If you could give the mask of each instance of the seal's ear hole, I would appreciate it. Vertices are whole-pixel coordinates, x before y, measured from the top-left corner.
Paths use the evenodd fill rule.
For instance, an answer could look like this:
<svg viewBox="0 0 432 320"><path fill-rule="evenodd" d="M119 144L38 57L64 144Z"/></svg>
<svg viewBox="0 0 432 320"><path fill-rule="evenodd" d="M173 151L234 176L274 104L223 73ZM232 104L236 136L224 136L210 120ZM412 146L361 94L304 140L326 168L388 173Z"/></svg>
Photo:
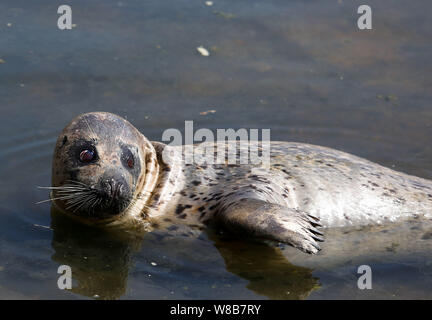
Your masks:
<svg viewBox="0 0 432 320"><path fill-rule="evenodd" d="M63 141L62 139L62 143L60 147L62 147L66 144L68 139L67 140L67 136L64 136Z"/></svg>

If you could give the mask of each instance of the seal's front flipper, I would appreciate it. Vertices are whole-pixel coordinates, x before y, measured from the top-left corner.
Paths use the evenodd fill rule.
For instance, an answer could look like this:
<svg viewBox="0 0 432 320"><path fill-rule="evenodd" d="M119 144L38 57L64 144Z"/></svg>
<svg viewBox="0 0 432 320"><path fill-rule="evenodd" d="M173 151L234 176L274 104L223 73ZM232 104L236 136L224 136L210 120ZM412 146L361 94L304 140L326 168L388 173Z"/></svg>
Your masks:
<svg viewBox="0 0 432 320"><path fill-rule="evenodd" d="M258 199L244 198L223 206L217 216L228 228L245 230L252 235L289 244L307 253L316 253L321 249L316 241L323 241L322 233L315 228L320 226L319 219L302 211L293 209L276 204L270 203Z"/></svg>

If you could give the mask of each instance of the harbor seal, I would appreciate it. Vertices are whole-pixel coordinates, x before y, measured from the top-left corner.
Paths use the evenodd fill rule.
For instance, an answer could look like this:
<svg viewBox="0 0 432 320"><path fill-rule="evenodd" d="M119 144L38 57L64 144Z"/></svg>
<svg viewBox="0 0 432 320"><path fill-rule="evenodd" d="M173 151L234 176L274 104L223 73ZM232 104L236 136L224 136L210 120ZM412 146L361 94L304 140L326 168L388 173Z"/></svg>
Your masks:
<svg viewBox="0 0 432 320"><path fill-rule="evenodd" d="M51 200L61 212L87 223L114 225L141 224L148 230L155 228L176 229L178 225L186 225L199 231L213 223L219 223L229 230L288 244L307 253L317 253L320 249L318 242L324 241L321 227L340 227L354 225L378 224L405 218L420 217L430 219L432 215L432 181L394 171L359 157L325 147L293 142L271 142L270 159L271 167L264 173L260 173L253 164L190 164L183 162L184 146L172 146L157 142L151 142L126 120L114 114L103 112L95 112L80 115L64 128L57 141L54 153L52 173ZM218 144L237 143L222 141L214 143L214 148Z"/></svg>

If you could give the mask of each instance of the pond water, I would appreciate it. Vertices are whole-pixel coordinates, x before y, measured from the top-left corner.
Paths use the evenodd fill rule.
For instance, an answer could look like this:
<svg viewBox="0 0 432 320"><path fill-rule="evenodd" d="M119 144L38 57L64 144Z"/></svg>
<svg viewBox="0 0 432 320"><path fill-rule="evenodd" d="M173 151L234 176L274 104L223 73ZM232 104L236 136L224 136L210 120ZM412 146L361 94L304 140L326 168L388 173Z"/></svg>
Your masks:
<svg viewBox="0 0 432 320"><path fill-rule="evenodd" d="M307 142L340 149L407 173L432 179L432 25L430 1L367 1L373 11L373 30L361 31L357 28L357 9L364 1L215 0L210 7L200 0L141 1L77 0L72 5L74 29L62 31L57 28L57 1L2 0L0 7L0 298L48 299L118 298L125 299L293 299L432 298L432 223L415 221L389 226L343 230L327 230L322 252L317 256L308 256L290 248L249 241L240 241L210 230L198 239L178 238L159 232L141 235L95 229L64 221L51 211L48 203L36 205L38 201L47 199L48 193L35 187L50 185L51 158L57 134L77 114L92 111L110 111L125 117L150 139L159 141L166 128L184 129L184 120L194 120L194 128L270 128L272 140ZM64 292L57 288L57 268L63 264L71 265L73 272L73 290ZM373 290L359 290L357 268L363 264L370 265L373 271ZM195 49L201 45L211 54L206 58Z"/></svg>

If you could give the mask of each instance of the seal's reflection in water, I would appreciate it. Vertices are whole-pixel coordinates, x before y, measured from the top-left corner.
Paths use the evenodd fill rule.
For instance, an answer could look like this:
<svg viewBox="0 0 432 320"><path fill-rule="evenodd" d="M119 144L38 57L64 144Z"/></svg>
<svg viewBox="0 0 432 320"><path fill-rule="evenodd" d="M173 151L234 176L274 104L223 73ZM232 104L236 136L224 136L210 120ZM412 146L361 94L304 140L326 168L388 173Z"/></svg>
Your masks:
<svg viewBox="0 0 432 320"><path fill-rule="evenodd" d="M71 292L88 297L99 297L102 299L115 299L120 297L126 293L127 280L131 262L131 255L138 249L142 240L133 235L123 232L119 232L113 233L103 229L84 225L74 221L58 212L52 206L51 211L51 227L53 230L53 235L52 246L55 251L51 259L62 265L67 265L71 267L73 283Z"/></svg>
<svg viewBox="0 0 432 320"><path fill-rule="evenodd" d="M73 286L71 292L84 296L102 299L118 299L127 293L127 280L133 261L132 256L141 249L142 245L146 243L144 235L122 230L111 230L83 225L70 219L52 208L51 213L51 226L54 232L52 246L55 251L52 258L57 264L70 266L72 270ZM212 229L205 233L223 257L227 271L249 281L247 288L258 295L272 299L305 299L313 289L318 287L318 280L312 276L312 269L295 266L288 262L282 253L280 248L256 241L234 238L227 235L221 235Z"/></svg>
<svg viewBox="0 0 432 320"><path fill-rule="evenodd" d="M258 294L274 300L279 299L305 299L315 289L319 288L318 278L312 276L312 270L308 268L293 265L286 258L279 247L252 239L245 240L228 235L218 236L211 230L207 232L225 261L227 271L237 275L249 281L247 288Z"/></svg>

